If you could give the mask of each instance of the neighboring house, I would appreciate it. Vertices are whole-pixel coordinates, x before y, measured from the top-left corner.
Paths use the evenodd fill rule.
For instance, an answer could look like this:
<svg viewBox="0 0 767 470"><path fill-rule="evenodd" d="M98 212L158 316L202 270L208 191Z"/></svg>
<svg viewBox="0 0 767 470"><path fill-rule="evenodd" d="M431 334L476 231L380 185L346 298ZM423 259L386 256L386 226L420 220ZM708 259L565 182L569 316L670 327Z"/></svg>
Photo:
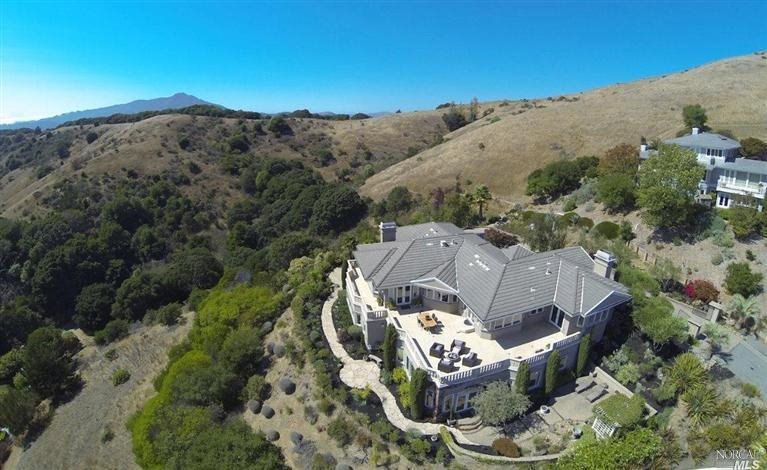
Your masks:
<svg viewBox="0 0 767 470"><path fill-rule="evenodd" d="M513 381L521 362L527 362L531 370L529 388L542 386L547 358L552 350L559 350L564 368L574 368L581 336L590 332L594 343L600 341L613 312L631 299L625 287L614 281L615 257L600 250L594 260L581 246L535 254L520 246L498 249L475 234L466 232L449 223L431 223L399 227L389 221L380 225L381 243L359 245L349 261L346 277L347 301L354 323L362 327L368 349L380 348L387 324L394 325L399 335L398 360L409 375L416 367L425 370L432 382L425 395L425 405L434 415L465 411L471 407L471 400L488 382L498 380Z"/></svg>
<svg viewBox="0 0 767 470"><path fill-rule="evenodd" d="M762 212L764 205L765 191L767 187L767 162L742 158L738 158L740 146L738 141L719 134L700 132L698 128L693 128L690 135L664 141L664 143L676 145L693 150L696 154L699 163L705 167L705 175L699 184L699 196L713 197L716 207L727 208L736 205L744 205L754 207ZM647 159L655 152L642 145L640 149L640 158Z"/></svg>

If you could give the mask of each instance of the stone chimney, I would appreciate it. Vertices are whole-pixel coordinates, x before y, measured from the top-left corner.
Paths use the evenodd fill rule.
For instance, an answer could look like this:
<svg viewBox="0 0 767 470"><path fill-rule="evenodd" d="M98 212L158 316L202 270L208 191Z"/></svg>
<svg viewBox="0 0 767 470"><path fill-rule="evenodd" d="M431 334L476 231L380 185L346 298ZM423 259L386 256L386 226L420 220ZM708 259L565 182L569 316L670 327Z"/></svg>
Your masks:
<svg viewBox="0 0 767 470"><path fill-rule="evenodd" d="M609 252L601 250L598 250L594 257L594 272L599 275L609 279L614 280L615 276L615 269L617 264L617 260L613 254Z"/></svg>
<svg viewBox="0 0 767 470"><path fill-rule="evenodd" d="M396 241L396 236L397 226L396 222L381 222L379 226L380 242L389 242Z"/></svg>
<svg viewBox="0 0 767 470"><path fill-rule="evenodd" d="M692 130L692 135L698 135L700 131L701 130L697 127L693 127Z"/></svg>

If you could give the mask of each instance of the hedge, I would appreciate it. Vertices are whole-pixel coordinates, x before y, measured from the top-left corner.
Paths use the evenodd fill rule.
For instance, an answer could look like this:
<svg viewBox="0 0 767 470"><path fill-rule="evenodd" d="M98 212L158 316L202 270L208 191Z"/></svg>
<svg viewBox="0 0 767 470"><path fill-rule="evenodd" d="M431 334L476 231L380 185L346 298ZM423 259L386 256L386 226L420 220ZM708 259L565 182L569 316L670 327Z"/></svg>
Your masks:
<svg viewBox="0 0 767 470"><path fill-rule="evenodd" d="M593 227L594 232L595 231L609 240L617 238L619 231L619 226L613 222L607 221L603 221Z"/></svg>

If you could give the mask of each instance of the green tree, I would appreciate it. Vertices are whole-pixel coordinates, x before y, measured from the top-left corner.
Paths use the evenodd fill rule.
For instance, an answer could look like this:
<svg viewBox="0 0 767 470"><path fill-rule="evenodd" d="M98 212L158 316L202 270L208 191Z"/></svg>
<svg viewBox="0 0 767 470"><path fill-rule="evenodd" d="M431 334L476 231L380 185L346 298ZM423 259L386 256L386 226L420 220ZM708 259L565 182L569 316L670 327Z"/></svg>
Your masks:
<svg viewBox="0 0 767 470"><path fill-rule="evenodd" d="M591 336L590 334L586 334L580 341L577 359L576 370L576 376L581 376L585 370L588 360L590 350Z"/></svg>
<svg viewBox="0 0 767 470"><path fill-rule="evenodd" d="M366 206L356 191L347 185L337 185L323 190L314 205L309 225L312 230L318 234L339 233L354 226L361 218L365 214Z"/></svg>
<svg viewBox="0 0 767 470"><path fill-rule="evenodd" d="M477 204L480 219L484 220L483 210L486 203L492 200L492 195L488 187L483 184L479 184L475 189L471 196L474 203Z"/></svg>
<svg viewBox="0 0 767 470"><path fill-rule="evenodd" d="M484 390L475 397L473 402L474 407L482 418L483 422L493 426L500 425L525 413L531 404L527 396L519 392L507 382L499 381L489 383Z"/></svg>
<svg viewBox="0 0 767 470"><path fill-rule="evenodd" d="M741 146L741 153L745 158L763 160L767 160L767 143L759 139L753 137L749 137L744 139L740 142Z"/></svg>
<svg viewBox="0 0 767 470"><path fill-rule="evenodd" d="M472 215L471 208L467 197L462 194L453 192L448 195L445 199L441 218L454 224L459 227L464 227L468 225L471 220Z"/></svg>
<svg viewBox="0 0 767 470"><path fill-rule="evenodd" d="M545 216L532 222L529 226L526 227L523 233L525 240L534 251L547 251L562 248L564 247L567 233L562 229L558 223L558 218L552 214L546 214Z"/></svg>
<svg viewBox="0 0 767 470"><path fill-rule="evenodd" d="M741 239L741 240L759 232L759 229L762 223L760 213L754 208L742 206L737 206L729 209L728 220L736 238Z"/></svg>
<svg viewBox="0 0 767 470"><path fill-rule="evenodd" d="M384 369L388 371L393 371L396 365L396 352L398 336L396 329L392 324L388 324L385 331L382 347L383 351L383 359Z"/></svg>
<svg viewBox="0 0 767 470"><path fill-rule="evenodd" d="M557 386L559 378L559 371L562 365L562 362L560 354L556 349L549 354L546 365L545 376L545 386L544 390L546 395L550 395Z"/></svg>
<svg viewBox="0 0 767 470"><path fill-rule="evenodd" d="M75 379L76 365L73 357L79 347L79 343L75 337L65 338L59 329L51 327L44 327L36 330L30 334L25 345L22 358L25 376L31 388L43 397L49 397L57 394L73 384Z"/></svg>
<svg viewBox="0 0 767 470"><path fill-rule="evenodd" d="M385 201L385 212L395 215L407 213L412 208L414 203L412 194L410 192L405 186L395 186L389 193Z"/></svg>
<svg viewBox="0 0 767 470"><path fill-rule="evenodd" d="M666 298L658 297L651 297L653 298L641 299L635 304L632 316L635 324L643 334L647 335L657 349L671 341L684 341L688 336L686 320L673 315L673 308Z"/></svg>
<svg viewBox="0 0 767 470"><path fill-rule="evenodd" d="M74 322L87 333L91 334L96 330L103 328L110 319L111 306L114 298L115 292L111 285L103 283L98 283L87 286L81 291L76 300Z"/></svg>
<svg viewBox="0 0 767 470"><path fill-rule="evenodd" d="M682 112L685 125L688 129L691 128L696 127L702 130L706 130L707 115L704 108L699 103L694 105L688 105L684 107Z"/></svg>
<svg viewBox="0 0 767 470"><path fill-rule="evenodd" d="M704 169L697 161L696 155L690 150L675 146L663 145L658 151L642 164L639 174L640 183L637 195L637 202L644 210L643 217L648 224L661 228L673 228L678 227L686 223L690 214L694 196L699 182L704 173Z"/></svg>
<svg viewBox="0 0 767 470"><path fill-rule="evenodd" d="M9 386L6 390L0 390L0 425L7 427L15 435L19 435L26 431L35 416L35 412L38 401L37 397L32 391L23 389L17 389Z"/></svg>
<svg viewBox="0 0 767 470"><path fill-rule="evenodd" d="M410 409L412 418L418 420L422 418L423 414L423 409L424 397L427 384L427 375L425 371L421 369L415 369L412 374L411 379L409 384L410 388Z"/></svg>
<svg viewBox="0 0 767 470"><path fill-rule="evenodd" d="M672 286L680 279L682 272L680 267L673 263L670 259L664 258L660 258L656 262L650 269L650 273L660 282L661 288L664 292L669 291Z"/></svg>
<svg viewBox="0 0 767 470"><path fill-rule="evenodd" d="M514 380L515 391L519 394L525 395L528 390L528 385L530 381L530 370L529 365L526 361L522 361L519 365L516 376Z"/></svg>
<svg viewBox="0 0 767 470"><path fill-rule="evenodd" d="M726 276L724 284L729 294L738 294L747 297L758 294L762 289L761 285L763 278L763 274L756 272L752 272L748 263L744 262L736 262L728 265L726 269Z"/></svg>
<svg viewBox="0 0 767 470"><path fill-rule="evenodd" d="M636 186L633 177L625 174L617 173L611 173L600 177L597 183L597 190L596 195L597 201L601 202L609 212L613 212L632 208L635 201L635 192Z"/></svg>

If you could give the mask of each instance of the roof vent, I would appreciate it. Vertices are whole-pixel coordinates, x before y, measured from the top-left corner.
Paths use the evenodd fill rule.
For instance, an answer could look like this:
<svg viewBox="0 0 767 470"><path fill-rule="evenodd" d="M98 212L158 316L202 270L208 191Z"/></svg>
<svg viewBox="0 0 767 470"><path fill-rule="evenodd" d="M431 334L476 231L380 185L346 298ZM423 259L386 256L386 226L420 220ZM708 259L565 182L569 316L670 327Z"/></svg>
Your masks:
<svg viewBox="0 0 767 470"><path fill-rule="evenodd" d="M692 135L698 135L700 133L700 129L697 127L693 127L692 130Z"/></svg>
<svg viewBox="0 0 767 470"><path fill-rule="evenodd" d="M548 268L547 267L545 274L545 275L549 276L547 275L551 275L551 270Z"/></svg>
<svg viewBox="0 0 767 470"><path fill-rule="evenodd" d="M530 291L531 293L535 293L536 290L535 287L530 287Z"/></svg>
<svg viewBox="0 0 767 470"><path fill-rule="evenodd" d="M442 240L441 239L440 244L443 247L447 247L449 246L449 242L446 240Z"/></svg>

